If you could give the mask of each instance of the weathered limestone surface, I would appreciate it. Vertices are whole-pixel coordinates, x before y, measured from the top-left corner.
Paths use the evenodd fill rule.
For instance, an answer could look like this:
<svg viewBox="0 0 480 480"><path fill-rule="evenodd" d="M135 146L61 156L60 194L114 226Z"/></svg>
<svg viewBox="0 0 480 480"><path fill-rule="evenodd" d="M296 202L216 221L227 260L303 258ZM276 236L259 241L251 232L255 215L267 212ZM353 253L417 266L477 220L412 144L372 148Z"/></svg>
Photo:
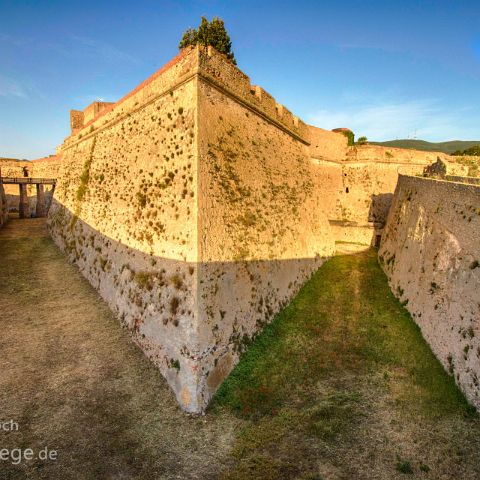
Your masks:
<svg viewBox="0 0 480 480"><path fill-rule="evenodd" d="M163 372L185 410L202 411L218 386L232 369L246 343L295 294L306 279L334 250L334 241L318 194L314 189L306 139L306 126L280 107L262 90L258 99L240 71L216 53L198 48L183 52L170 67L155 75L142 87L65 141L59 152L63 161L49 218L51 235L129 328L138 344Z"/></svg>
<svg viewBox="0 0 480 480"><path fill-rule="evenodd" d="M480 185L480 177L461 176L455 175L447 175L445 180L456 182Z"/></svg>
<svg viewBox="0 0 480 480"><path fill-rule="evenodd" d="M460 175L467 173L468 168L455 162L455 158L441 153L365 145L361 146L347 147L342 158L339 148L332 157L320 156L311 148L312 163L318 168L317 187L324 192L323 200L335 239L339 241L355 242L369 245L374 243L376 235L381 235L388 213L399 174L420 175L426 166L434 162L438 156L446 163L449 174Z"/></svg>
<svg viewBox="0 0 480 480"><path fill-rule="evenodd" d="M367 146L348 148L345 136L306 125L212 48L186 49L164 67L115 104L91 104L83 112L71 111L72 133L59 148L55 157L34 162L1 163L4 176L22 176L22 165L28 165L30 176L58 178L48 222L53 239L97 289L132 334L133 338L166 377L183 409L194 412L202 411L219 385L232 369L246 345L296 293L308 277L334 252L335 239L371 244L383 227L399 172L417 173L435 160L437 154ZM453 165L448 173L464 175L467 169ZM10 208L18 207L18 194L10 199ZM28 191L31 210L36 193Z"/></svg>
<svg viewBox="0 0 480 480"><path fill-rule="evenodd" d="M197 315L197 180L196 126L197 122L197 79L190 75L197 59L193 54L179 57L177 63L120 103L88 128L66 140L61 150L63 164L49 216L50 230L55 241L69 256L131 331L137 343L165 375L183 407L190 411L198 411L204 406L197 403L197 352L196 347Z"/></svg>
<svg viewBox="0 0 480 480"><path fill-rule="evenodd" d="M323 193L315 188L313 167L310 161L307 141L308 129L283 108L275 107L275 101L263 92L260 97L250 92L250 87L243 77L237 78L237 70L232 64L218 64L222 57L202 54L202 76L199 83L199 228L199 275L202 280L199 286L199 338L202 355L200 380L206 400L210 397L235 363L248 342L292 297L309 277L334 251L334 242L322 202ZM280 122L289 130L279 129L275 122ZM223 71L220 77L213 76L221 67Z"/></svg>
<svg viewBox="0 0 480 480"><path fill-rule="evenodd" d="M476 407L480 407L479 385L480 367L480 186L407 176L400 176L379 254L379 259L388 277L393 292L404 304L420 327L425 338L446 369L454 375L457 382L468 398Z"/></svg>

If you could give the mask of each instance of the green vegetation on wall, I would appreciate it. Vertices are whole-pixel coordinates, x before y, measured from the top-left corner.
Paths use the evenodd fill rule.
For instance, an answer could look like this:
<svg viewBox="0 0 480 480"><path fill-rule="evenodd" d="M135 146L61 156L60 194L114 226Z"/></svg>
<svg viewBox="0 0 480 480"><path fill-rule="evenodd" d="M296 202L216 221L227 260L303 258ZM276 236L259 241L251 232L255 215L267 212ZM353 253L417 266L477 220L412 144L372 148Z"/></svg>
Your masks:
<svg viewBox="0 0 480 480"><path fill-rule="evenodd" d="M233 51L231 49L231 40L225 28L223 20L214 16L210 22L204 17L202 15L201 23L198 29L189 28L184 33L179 45L179 49L181 49L191 45L195 45L199 44L205 46L212 46L218 51L224 55L236 65L236 62Z"/></svg>
<svg viewBox="0 0 480 480"><path fill-rule="evenodd" d="M348 141L348 146L353 146L355 142L354 141L354 132L345 130L341 132L343 135L347 137Z"/></svg>
<svg viewBox="0 0 480 480"><path fill-rule="evenodd" d="M80 176L80 182L76 194L76 203L75 210L74 214L72 218L71 227L73 227L77 221L81 210L81 205L84 198L87 190L90 177L90 169L93 159L93 155L95 147L96 141L96 136L94 136L92 142L89 155L86 160L84 164L82 172Z"/></svg>

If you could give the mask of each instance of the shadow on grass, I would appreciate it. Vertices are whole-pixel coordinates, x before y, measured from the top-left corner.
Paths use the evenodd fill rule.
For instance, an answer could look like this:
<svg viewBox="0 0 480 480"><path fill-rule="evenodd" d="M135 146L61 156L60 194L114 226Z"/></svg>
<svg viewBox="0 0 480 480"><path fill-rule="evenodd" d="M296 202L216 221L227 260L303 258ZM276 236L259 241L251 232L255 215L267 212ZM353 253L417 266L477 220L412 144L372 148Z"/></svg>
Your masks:
<svg viewBox="0 0 480 480"><path fill-rule="evenodd" d="M378 263L375 248L358 254L334 257L318 270L297 296L256 339L218 391L210 408L213 414L226 410L245 420L244 428L238 434L233 453L236 464L221 477L227 479L268 478L323 478L318 459L323 457L324 475L329 478L371 478L368 465L356 465L352 451L374 450L377 441L383 446L393 435L392 424L398 423L418 437L414 442L446 442L433 433L438 423L447 425L453 422L458 430L471 428L473 432L480 432L478 418L455 384L432 353L409 314L390 291L387 280ZM383 447L384 462L377 462L378 474L394 478L396 470L395 452ZM442 448L450 448L457 440L461 445L469 435L460 433L457 439L450 438ZM480 465L472 458L465 469L477 472ZM437 467L443 474L457 467L449 464ZM411 439L401 437L410 450ZM421 457L421 466L429 459ZM339 456L347 455L338 465Z"/></svg>
<svg viewBox="0 0 480 480"><path fill-rule="evenodd" d="M407 311L390 292L386 278L376 261L376 250L372 249L365 253L335 257L322 267L303 288L293 302L268 325L242 357L240 362L216 394L212 408L226 406L245 417L256 417L275 412L280 406L288 404L292 396L306 392L318 381L347 374L369 375L381 370L391 370L405 385L400 399L408 403L415 397L416 409L427 415L440 415L455 412L473 413L451 377L445 371L433 354Z"/></svg>

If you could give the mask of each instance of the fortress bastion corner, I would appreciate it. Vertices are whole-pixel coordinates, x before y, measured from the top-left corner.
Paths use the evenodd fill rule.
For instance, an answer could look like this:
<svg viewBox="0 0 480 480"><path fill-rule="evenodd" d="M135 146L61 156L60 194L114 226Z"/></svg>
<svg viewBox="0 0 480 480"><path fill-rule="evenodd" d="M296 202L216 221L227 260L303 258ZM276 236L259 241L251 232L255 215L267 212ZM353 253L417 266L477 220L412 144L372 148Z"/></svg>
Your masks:
<svg viewBox="0 0 480 480"><path fill-rule="evenodd" d="M363 145L349 146L345 135L306 124L213 48L185 47L177 56L117 102L94 102L82 111L70 111L71 133L59 147L55 156L31 162L1 161L2 173L20 177L24 165L35 175L57 179L47 223L53 240L97 290L131 334L133 339L165 376L183 410L201 413L249 343L293 297L305 282L335 251L335 242L346 241L372 245L382 236L399 174L416 175L439 156L445 161L449 175L465 175L467 169L445 154ZM5 186L7 209L15 209L19 199Z"/></svg>

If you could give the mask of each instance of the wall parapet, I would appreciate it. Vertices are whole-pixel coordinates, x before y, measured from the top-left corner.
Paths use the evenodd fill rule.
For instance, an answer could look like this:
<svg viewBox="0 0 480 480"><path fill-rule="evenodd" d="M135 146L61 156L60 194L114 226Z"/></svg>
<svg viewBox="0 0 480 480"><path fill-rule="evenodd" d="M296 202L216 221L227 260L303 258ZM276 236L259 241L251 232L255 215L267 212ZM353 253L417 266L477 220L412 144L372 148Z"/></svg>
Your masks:
<svg viewBox="0 0 480 480"><path fill-rule="evenodd" d="M451 175L447 175L445 179L451 182L465 183L469 184L480 185L480 178L478 177L461 176Z"/></svg>
<svg viewBox="0 0 480 480"><path fill-rule="evenodd" d="M198 69L198 62L195 48L190 47L183 50L169 62L131 91L115 103L107 104L97 110L93 117L85 120L82 127L74 130L70 136L65 139L63 145L57 149L57 153L76 145L82 140L95 135L98 131L116 124L135 112L146 107L160 97L170 94L176 89L193 78Z"/></svg>
<svg viewBox="0 0 480 480"><path fill-rule="evenodd" d="M202 77L232 96L238 101L246 104L252 109L264 116L272 122L306 144L309 144L308 126L300 119L291 112L283 105L277 102L274 97L261 87L256 85L252 85L249 77L245 74L222 54L217 51L212 47L206 47L198 46L199 60L199 68Z"/></svg>
<svg viewBox="0 0 480 480"><path fill-rule="evenodd" d="M269 93L259 86L252 85L248 76L221 54L211 47L196 46L183 49L177 56L117 102L113 103L103 102L95 102L82 111L72 110L70 116L72 135L66 138L62 148L68 148L77 143L83 137L91 136L95 131L122 119L126 116L146 106L160 96L169 94L186 82L198 77L214 86L285 132L305 144L310 145L308 126L284 106L276 101Z"/></svg>
<svg viewBox="0 0 480 480"><path fill-rule="evenodd" d="M427 188L433 193L450 194L467 194L480 195L480 185L475 183L459 182L426 177L399 174L398 182L404 187L408 186L412 187ZM480 180L474 177L462 177L458 176L455 178L471 178L474 180Z"/></svg>

